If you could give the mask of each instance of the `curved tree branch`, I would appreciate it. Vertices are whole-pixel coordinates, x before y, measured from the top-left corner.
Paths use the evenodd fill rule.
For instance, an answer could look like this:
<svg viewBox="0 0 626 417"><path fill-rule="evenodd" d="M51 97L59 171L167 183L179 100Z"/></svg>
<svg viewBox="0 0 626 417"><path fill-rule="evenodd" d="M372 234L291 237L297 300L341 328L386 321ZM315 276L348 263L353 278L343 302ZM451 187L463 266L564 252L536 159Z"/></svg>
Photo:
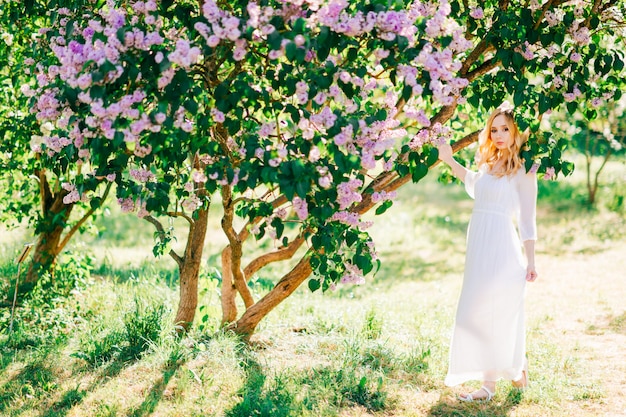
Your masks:
<svg viewBox="0 0 626 417"><path fill-rule="evenodd" d="M160 240L163 242L165 241L165 231L160 221L151 215L148 215L142 218L154 225L157 231ZM169 254L176 262L179 268L182 269L185 260L172 249L170 249Z"/></svg>
<svg viewBox="0 0 626 417"><path fill-rule="evenodd" d="M373 192L377 192L384 191L388 192L396 190L411 180L410 174L401 177L396 173L387 172L380 175L386 178L376 183L372 182L368 188ZM372 193L368 192L363 194L362 201L351 209L350 211L362 214L368 211L376 204L372 200ZM468 146L472 143L477 141L480 131L476 131L469 134L452 145L453 151L456 152ZM438 160L433 166L437 165L439 162Z"/></svg>
<svg viewBox="0 0 626 417"><path fill-rule="evenodd" d="M234 215L234 208L232 196L232 188L228 185L224 185L221 190L224 213L221 222L222 228L229 241L230 253L230 268L232 272L233 282L237 290L240 294L247 309L255 303L247 285L245 277L241 268L242 248L242 241L234 229L233 225Z"/></svg>
<svg viewBox="0 0 626 417"><path fill-rule="evenodd" d="M100 208L102 202L105 201L108 196L109 192L111 188L112 184L110 181L107 185L105 190L101 199L101 203L96 207L91 207L85 215L69 230L63 239L58 246L59 252L63 250L63 249L67 244L71 238L76 232L97 209Z"/></svg>
<svg viewBox="0 0 626 417"><path fill-rule="evenodd" d="M244 269L244 275L247 281L258 271L267 265L271 263L289 259L292 258L295 253L302 245L306 240L302 234L292 241L286 246L275 251L264 254L251 261Z"/></svg>

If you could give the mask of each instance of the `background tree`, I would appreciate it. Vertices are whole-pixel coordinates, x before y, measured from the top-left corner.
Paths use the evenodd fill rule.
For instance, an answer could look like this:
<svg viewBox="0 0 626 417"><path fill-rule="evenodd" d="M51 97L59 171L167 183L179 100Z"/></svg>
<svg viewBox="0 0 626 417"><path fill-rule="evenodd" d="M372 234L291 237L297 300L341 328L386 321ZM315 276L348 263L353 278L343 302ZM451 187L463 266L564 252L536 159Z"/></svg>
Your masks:
<svg viewBox="0 0 626 417"><path fill-rule="evenodd" d="M586 176L587 194L587 204L593 207L596 203L598 189L600 185L600 176L610 158L624 154L626 143L626 119L624 115L624 100L609 103L594 110L598 115L591 121L579 113L575 114L576 120L572 122L559 121L559 125L564 125L566 134L570 134L572 139L572 146L584 156L585 160L584 168Z"/></svg>
<svg viewBox="0 0 626 417"><path fill-rule="evenodd" d="M464 2L411 3L382 1L352 2L336 0L328 2L170 2L108 2L104 8L86 9L77 15L66 9L56 10L57 22L34 50L43 55L31 63L38 82L25 85L37 123L51 127L32 148L65 192L65 204L98 200L99 188L114 183L123 211L134 211L155 225L161 239L156 252L168 252L179 264L181 292L176 321L185 327L192 323L197 305L197 282L209 208L214 200L223 206L222 229L229 243L222 253L222 301L224 325L243 335L251 335L261 319L309 277L310 290L334 288L338 283L360 283L376 265L376 254L361 215L375 207L379 215L391 205L395 190L410 181L420 181L437 159L436 142L453 139L456 151L476 140L480 118L507 99L515 104L518 124L532 134L524 156L528 170L533 166L547 177L570 173L573 166L560 158L568 139L553 140L549 132L539 132L540 115L565 103L569 110L621 97L615 86L624 66L620 43L603 41L617 33L624 5L615 1L522 3L512 1L484 2L480 8ZM247 286L248 279L272 262L292 259L291 268L261 300L254 300ZM167 215L186 219L190 227L184 255L168 249L170 234L159 219ZM244 242L271 239L273 249L245 262ZM246 310L239 316L235 301L239 293Z"/></svg>
<svg viewBox="0 0 626 417"><path fill-rule="evenodd" d="M51 51L43 49L31 49L32 39L40 39L44 30L51 25L57 14L49 10L64 5L75 10L80 10L86 5L97 8L103 5L103 1L66 0L62 1L48 1L4 2L0 10L0 58L0 186L3 196L0 200L0 221L10 226L15 226L27 220L37 238L33 258L25 277L22 289L31 289L41 275L51 270L57 258L77 231L82 231L88 220L106 197L111 187L105 187L100 191L101 197L93 199L87 204L80 202L68 203L66 198L69 192L62 188L63 177L50 173L39 157L31 152L31 144L43 135L48 134L53 125L49 123L38 123L30 112L28 86L36 83L36 73L30 68L35 59L45 61L52 55Z"/></svg>

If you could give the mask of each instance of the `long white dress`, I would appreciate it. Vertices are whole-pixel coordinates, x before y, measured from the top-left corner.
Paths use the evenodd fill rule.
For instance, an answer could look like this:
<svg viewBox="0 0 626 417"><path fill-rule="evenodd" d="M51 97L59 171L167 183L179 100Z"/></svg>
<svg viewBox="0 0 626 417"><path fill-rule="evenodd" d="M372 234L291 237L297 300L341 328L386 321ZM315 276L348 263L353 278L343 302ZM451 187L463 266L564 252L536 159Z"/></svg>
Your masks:
<svg viewBox="0 0 626 417"><path fill-rule="evenodd" d="M475 201L467 235L467 251L463 285L459 301L450 349L449 368L445 381L445 385L452 386L471 380L496 381L500 379L515 380L521 378L525 355L524 299L526 267L527 263L522 251L522 241L536 240L536 212L537 182L535 174L527 174L523 168L512 176L495 177L482 170L467 172L465 180L466 191Z"/></svg>

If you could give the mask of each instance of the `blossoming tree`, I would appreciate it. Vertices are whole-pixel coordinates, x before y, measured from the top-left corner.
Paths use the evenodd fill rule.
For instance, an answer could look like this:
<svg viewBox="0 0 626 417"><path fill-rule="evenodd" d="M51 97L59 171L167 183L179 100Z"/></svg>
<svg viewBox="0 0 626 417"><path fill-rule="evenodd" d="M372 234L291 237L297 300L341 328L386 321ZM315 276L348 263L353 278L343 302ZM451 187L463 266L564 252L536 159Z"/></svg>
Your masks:
<svg viewBox="0 0 626 417"><path fill-rule="evenodd" d="M52 123L37 123L29 113L29 98L22 93L29 92L36 75L30 68L36 56L45 62L53 52L44 50L37 50L34 56L30 41L41 37L40 30L50 25L53 14L48 13L49 4L43 0L26 2L2 2L0 9L0 103L0 190L0 221L10 226L15 226L27 220L34 230L38 238L34 257L24 281L20 287L24 290L30 289L40 276L51 268L56 258L77 231L82 230L90 216L95 213L100 201L105 200L109 187L102 187L102 198L93 200L87 204L65 204L63 201L68 192L61 187L60 177L56 173L47 171L49 167L42 163L41 159L30 151L30 140L47 134L54 127ZM66 0L62 3L78 10L87 4L94 5L91 0Z"/></svg>
<svg viewBox="0 0 626 417"><path fill-rule="evenodd" d="M614 86L623 69L623 54L614 41L624 5L613 1L485 1L479 6L464 0L431 2L319 0L274 1L127 2L110 0L103 8L79 10L57 9L58 20L34 50L44 55L30 62L37 81L21 88L31 98L33 118L48 130L31 142L32 150L64 190L63 201L67 206L96 200L96 207L104 188L113 183L123 211L136 213L156 226L161 241L156 250L168 251L180 268L180 300L176 321L185 328L192 323L197 306L197 284L211 204L223 206L222 229L229 242L221 255L223 323L236 332L249 337L263 317L307 280L310 290L329 290L341 283L361 283L377 264L376 252L361 215L373 209L380 215L391 206L396 190L406 183L419 181L437 161L436 143L453 138L455 151L476 140L483 115L508 98L515 104L518 123L532 135L524 154L527 169L536 169L546 177L569 173L573 166L560 158L567 140L555 141L538 127L541 116L564 103L572 113L580 105L590 110L622 95ZM263 268L276 261L290 261L290 269L263 298L255 300L246 283ZM189 223L189 235L183 254L168 249L169 233L161 222L165 216L182 217ZM265 238L274 242L271 250L249 260L244 249ZM235 301L239 294L246 310L239 315Z"/></svg>

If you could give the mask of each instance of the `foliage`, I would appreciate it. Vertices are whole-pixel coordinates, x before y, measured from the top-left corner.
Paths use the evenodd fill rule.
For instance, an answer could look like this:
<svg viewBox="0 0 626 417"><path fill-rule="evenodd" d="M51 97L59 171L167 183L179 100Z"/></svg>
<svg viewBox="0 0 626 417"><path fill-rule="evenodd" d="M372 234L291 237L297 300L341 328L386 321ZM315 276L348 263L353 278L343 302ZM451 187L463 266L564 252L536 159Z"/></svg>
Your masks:
<svg viewBox="0 0 626 417"><path fill-rule="evenodd" d="M65 339L67 334L74 326L81 313L76 301L70 296L73 292L85 290L92 259L82 254L66 253L64 257L66 261L59 266L53 273L47 273L39 280L32 290L26 294L18 294L12 333L9 333L11 308L4 309L0 315L0 331L8 337L1 343L5 346L14 349L23 349L28 347L59 343ZM14 285L12 283L9 292L12 301Z"/></svg>

